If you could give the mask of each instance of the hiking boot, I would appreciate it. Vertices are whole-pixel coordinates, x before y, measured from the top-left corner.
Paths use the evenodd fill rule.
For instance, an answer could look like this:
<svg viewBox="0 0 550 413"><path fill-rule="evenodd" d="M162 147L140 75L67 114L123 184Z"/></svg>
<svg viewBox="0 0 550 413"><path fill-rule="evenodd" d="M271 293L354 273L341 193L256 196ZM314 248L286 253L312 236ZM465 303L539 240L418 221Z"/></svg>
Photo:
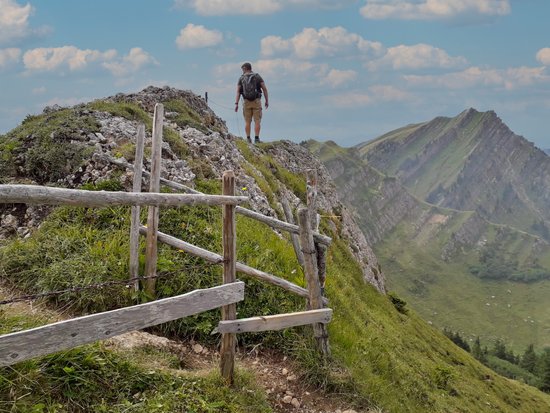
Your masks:
<svg viewBox="0 0 550 413"><path fill-rule="evenodd" d="M247 141L248 143L252 143L252 141L250 137L247 137Z"/></svg>
<svg viewBox="0 0 550 413"><path fill-rule="evenodd" d="M261 142L259 138L257 136L254 141L255 145L256 144Z"/></svg>

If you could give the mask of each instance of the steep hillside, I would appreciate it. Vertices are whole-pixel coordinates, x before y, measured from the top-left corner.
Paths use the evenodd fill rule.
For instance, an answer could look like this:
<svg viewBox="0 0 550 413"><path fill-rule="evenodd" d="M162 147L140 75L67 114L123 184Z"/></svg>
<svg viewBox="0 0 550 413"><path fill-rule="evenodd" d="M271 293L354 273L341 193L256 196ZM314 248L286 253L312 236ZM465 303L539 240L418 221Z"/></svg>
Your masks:
<svg viewBox="0 0 550 413"><path fill-rule="evenodd" d="M146 123L148 145L151 131L151 110L154 102L166 104L162 177L184 183L207 193L219 193L221 172L228 169L236 171L239 194L249 195L251 209L283 218L280 201L284 196L294 208L305 201L305 168L318 169L321 230L335 240L328 251L326 293L335 314L329 330L333 359L323 363L313 350L309 328L239 336L239 352L255 351L258 347L275 349L296 359L302 367L299 380L324 389L329 397L341 400L358 411L411 412L514 412L524 408L531 412L548 412L550 398L536 389L501 377L484 367L409 310L404 302L385 296L385 279L376 258L350 212L341 203L335 184L322 164L303 147L286 141L252 145L227 133L223 123L192 93L171 89L148 88L136 95L122 95L65 109L57 108L27 119L17 128L0 138L0 167L3 183L23 182L93 189L126 190L131 184L131 171L116 168L105 160L104 154L132 161L137 122ZM219 386L214 376L179 376L172 370L168 373L133 365L140 360L123 359L98 344L0 369L0 400L11 411L106 411L170 412L175 411L220 412L241 411L270 411L263 398L255 396L254 380L245 372L233 398ZM1 211L0 272L1 282L18 292L38 293L72 285L127 278L129 208L44 208L10 205ZM287 235L276 233L258 222L239 216L237 222L238 260L303 285L303 276ZM219 267L207 266L187 254L162 246L159 253L158 295L162 297L217 284L221 278ZM183 207L161 210L161 230L209 249L220 251L220 209ZM304 301L278 289L246 278L246 300L238 305L239 318L303 310ZM47 302L74 314L89 313L131 304L136 297L127 288L117 288L84 293L70 292ZM156 327L157 334L215 345L218 337L210 335L220 316L217 310ZM14 312L2 311L1 332L8 332L44 322L14 319ZM122 391L112 392L113 386L121 386Z"/></svg>
<svg viewBox="0 0 550 413"><path fill-rule="evenodd" d="M329 142L323 144L311 141L307 146L322 160L336 183L343 200L354 209L358 222L378 255L388 276L389 288L410 299L412 304L423 317L441 327L448 327L462 332L472 339L477 335L489 343L502 337L519 350L532 342L541 347L550 344L550 315L547 310L545 295L550 283L550 250L548 241L544 239L545 227L543 216L550 208L544 206L544 184L532 199L523 196L524 204L516 203L506 196L499 197L495 188L512 187L525 194L532 181L544 178L544 172L536 172L527 178L527 170L537 171L536 162L541 162L541 171L547 167L547 157L522 138L512 134L492 112L484 113L469 110L452 119L437 118L430 122L404 127L355 148L346 149ZM454 200L468 203L472 193L483 193L485 197L476 198L478 205L455 205ZM507 215L488 213L495 205L513 215L514 219L507 223ZM531 225L528 232L517 223L538 220L538 225ZM482 169L491 164L491 184ZM512 154L508 161L494 161L491 154L495 154L496 159ZM437 193L441 195L434 200L435 188L448 188ZM511 149L508 140L517 141L517 146ZM534 164L526 168L525 161L529 157ZM482 162L473 162L475 156L486 158ZM500 304L491 303L498 296Z"/></svg>

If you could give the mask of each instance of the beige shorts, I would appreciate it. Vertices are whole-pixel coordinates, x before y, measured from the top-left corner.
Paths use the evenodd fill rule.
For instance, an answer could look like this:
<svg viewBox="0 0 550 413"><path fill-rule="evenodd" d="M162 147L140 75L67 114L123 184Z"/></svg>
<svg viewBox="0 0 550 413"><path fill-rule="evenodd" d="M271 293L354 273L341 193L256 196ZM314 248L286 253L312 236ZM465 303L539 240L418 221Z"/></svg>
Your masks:
<svg viewBox="0 0 550 413"><path fill-rule="evenodd" d="M253 118L255 123L259 123L262 117L262 113L261 98L251 101L244 99L243 108L243 113L245 121L250 123Z"/></svg>

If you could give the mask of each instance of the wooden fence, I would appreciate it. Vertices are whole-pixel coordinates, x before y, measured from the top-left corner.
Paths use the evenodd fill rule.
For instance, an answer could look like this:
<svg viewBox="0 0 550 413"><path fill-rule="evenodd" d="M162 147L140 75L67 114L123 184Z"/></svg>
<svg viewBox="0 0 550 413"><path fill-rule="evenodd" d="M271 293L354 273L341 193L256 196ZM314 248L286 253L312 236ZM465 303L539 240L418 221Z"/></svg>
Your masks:
<svg viewBox="0 0 550 413"><path fill-rule="evenodd" d="M114 164L134 170L133 193L90 191L26 185L0 185L0 203L42 204L99 207L118 205L132 205L130 237L130 280L138 278L139 233L146 236L145 292L154 296L157 255L157 243L162 242L211 262L223 265L223 281L222 285L148 303L77 318L24 331L0 336L0 366L10 365L23 360L155 325L220 307L222 311L222 319L215 331L221 333L220 365L221 373L228 383L233 383L236 333L282 329L294 326L312 324L319 351L326 355L330 354L326 324L331 320L332 310L324 307L328 302L323 296L319 278L325 279L317 264L324 261L324 255L331 239L318 232L315 204L316 178L314 174L308 175L308 207L298 210L299 225L269 217L239 206L247 197L235 196L235 174L230 170L223 174L222 195L206 195L180 184L160 178L163 106L157 103L154 113L151 173L142 170L145 130L143 125L139 126L136 141L136 159L134 165L108 158ZM236 212L278 229L290 232L298 260L306 275L307 289L275 276L236 261ZM222 232L223 256L162 233L158 231L159 206L201 205L223 206L223 225ZM244 283L236 280L237 271L279 287L308 299L308 311L236 320L236 303L244 299ZM147 227L139 225L140 206L149 206ZM160 183L187 193L183 194L160 194ZM140 193L142 175L149 177L149 193ZM284 209L288 220L293 220L288 204ZM135 282L136 290L140 286Z"/></svg>

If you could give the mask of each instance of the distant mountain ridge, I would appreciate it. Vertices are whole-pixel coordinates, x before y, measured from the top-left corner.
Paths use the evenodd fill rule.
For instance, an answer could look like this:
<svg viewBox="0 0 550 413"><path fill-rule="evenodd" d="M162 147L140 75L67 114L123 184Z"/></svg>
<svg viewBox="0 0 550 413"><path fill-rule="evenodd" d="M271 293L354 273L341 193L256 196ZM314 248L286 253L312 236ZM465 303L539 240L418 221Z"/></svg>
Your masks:
<svg viewBox="0 0 550 413"><path fill-rule="evenodd" d="M548 238L550 234L548 230L550 221L550 159L546 154L524 138L513 133L493 111L481 113L471 108L452 118L439 117L429 122L404 128L391 132L368 144L358 145L360 156L372 166L388 175L398 177L413 195L433 205L465 211L476 211L484 218L496 223L512 225L520 229Z"/></svg>
<svg viewBox="0 0 550 413"><path fill-rule="evenodd" d="M531 341L541 346L550 345L550 315L547 308L547 295L550 291L550 245L549 241L550 193L550 158L526 139L513 133L493 111L484 112L468 109L453 118L438 117L431 121L402 127L373 140L350 148L341 148L333 142L307 142L308 148L321 159L334 180L344 202L353 208L358 222L381 262L387 277L389 288L410 299L418 312L441 327L448 327L491 340L503 338L520 347Z"/></svg>

